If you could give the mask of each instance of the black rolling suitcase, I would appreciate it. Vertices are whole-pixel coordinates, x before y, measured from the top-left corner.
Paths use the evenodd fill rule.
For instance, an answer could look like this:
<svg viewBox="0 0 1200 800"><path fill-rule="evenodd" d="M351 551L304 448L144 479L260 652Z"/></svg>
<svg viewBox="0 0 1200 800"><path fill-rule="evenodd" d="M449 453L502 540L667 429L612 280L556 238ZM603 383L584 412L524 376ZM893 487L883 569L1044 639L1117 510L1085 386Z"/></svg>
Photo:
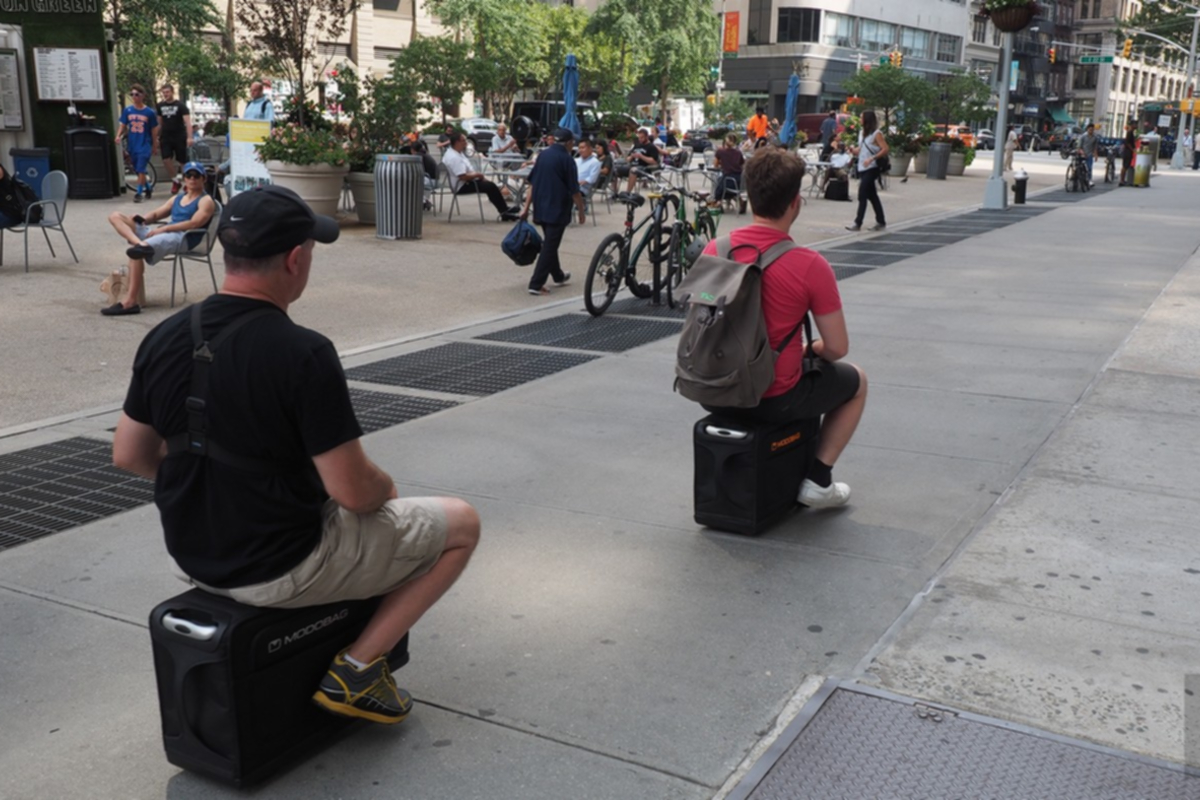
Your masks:
<svg viewBox="0 0 1200 800"><path fill-rule="evenodd" d="M356 720L336 716L315 706L311 698L334 656L359 636L381 598L296 609L261 609L193 589L159 604L151 613L150 625L167 761L180 767L240 786L253 784L329 742ZM388 656L393 671L408 662L407 635Z"/></svg>
<svg viewBox="0 0 1200 800"><path fill-rule="evenodd" d="M819 418L776 424L737 421L710 415L697 422L694 429L694 518L697 523L721 530L747 534L759 534L796 506L799 487L814 457L820 426Z"/></svg>

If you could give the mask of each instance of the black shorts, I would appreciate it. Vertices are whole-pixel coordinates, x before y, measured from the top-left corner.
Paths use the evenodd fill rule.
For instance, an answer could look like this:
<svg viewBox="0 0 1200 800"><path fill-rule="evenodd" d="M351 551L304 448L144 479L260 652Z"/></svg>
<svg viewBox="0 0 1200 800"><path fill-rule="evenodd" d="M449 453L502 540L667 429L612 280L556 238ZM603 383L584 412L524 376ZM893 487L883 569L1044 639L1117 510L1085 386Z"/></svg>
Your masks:
<svg viewBox="0 0 1200 800"><path fill-rule="evenodd" d="M806 372L792 389L780 395L763 399L755 408L722 408L703 406L707 411L728 417L778 423L821 416L845 404L857 393L860 383L859 371L851 363L839 362L823 362L819 372Z"/></svg>
<svg viewBox="0 0 1200 800"><path fill-rule="evenodd" d="M182 136L169 138L164 137L161 141L161 156L164 160L169 159L174 159L181 166L188 161L188 157L186 141L186 135Z"/></svg>

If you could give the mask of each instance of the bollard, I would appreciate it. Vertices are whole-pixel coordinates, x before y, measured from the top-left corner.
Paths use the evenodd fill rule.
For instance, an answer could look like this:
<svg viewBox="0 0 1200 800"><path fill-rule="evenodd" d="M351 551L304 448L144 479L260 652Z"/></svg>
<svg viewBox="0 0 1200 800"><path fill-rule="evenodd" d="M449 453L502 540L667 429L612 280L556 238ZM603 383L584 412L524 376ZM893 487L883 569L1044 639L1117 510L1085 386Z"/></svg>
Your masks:
<svg viewBox="0 0 1200 800"><path fill-rule="evenodd" d="M1025 204L1028 178L1028 173L1022 169L1015 172L1013 177L1014 181L1013 189L1014 195L1014 204Z"/></svg>
<svg viewBox="0 0 1200 800"><path fill-rule="evenodd" d="M422 237L424 174L421 157L416 155L381 154L376 156L375 168L376 188L376 238L389 239L416 239Z"/></svg>

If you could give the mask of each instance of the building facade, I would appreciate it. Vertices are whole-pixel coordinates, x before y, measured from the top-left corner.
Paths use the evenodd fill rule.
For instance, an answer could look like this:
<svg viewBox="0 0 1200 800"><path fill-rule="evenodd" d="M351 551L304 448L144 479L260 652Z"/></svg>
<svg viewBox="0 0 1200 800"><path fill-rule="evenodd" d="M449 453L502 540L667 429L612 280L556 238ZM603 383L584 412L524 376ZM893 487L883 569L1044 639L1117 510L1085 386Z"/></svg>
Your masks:
<svg viewBox="0 0 1200 800"><path fill-rule="evenodd" d="M801 77L798 113L813 113L837 107L847 100L842 82L865 65L874 64L896 49L903 54L903 66L908 71L932 77L964 66L964 42L970 14L966 0L909 0L885 3L871 0L718 0L718 9L726 14L725 26L736 25L738 50L722 59L723 86L767 108L768 114L782 118L789 78L794 72Z"/></svg>

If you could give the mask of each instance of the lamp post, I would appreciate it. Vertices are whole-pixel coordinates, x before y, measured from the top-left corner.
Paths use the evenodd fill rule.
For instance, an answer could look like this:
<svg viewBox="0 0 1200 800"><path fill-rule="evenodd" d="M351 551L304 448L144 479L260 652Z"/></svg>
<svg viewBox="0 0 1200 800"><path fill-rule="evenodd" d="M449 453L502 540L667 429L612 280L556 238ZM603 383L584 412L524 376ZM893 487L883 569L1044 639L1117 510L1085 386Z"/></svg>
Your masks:
<svg viewBox="0 0 1200 800"><path fill-rule="evenodd" d="M1187 86L1190 88L1194 86L1196 69L1197 53L1197 37L1200 32L1200 13L1192 13L1193 27L1191 40ZM1175 146L1170 168L1181 171L1184 167L1182 140L1183 142L1184 120L1185 116L1181 106Z"/></svg>
<svg viewBox="0 0 1200 800"><path fill-rule="evenodd" d="M994 134L996 143L993 149L994 156L993 171L985 187L983 208L1003 210L1007 208L1007 185L1003 176L1004 148L1000 145L1002 136L1007 143L1008 111L1010 88L1010 79L1013 48L1015 33L1005 31L1001 59L999 104L996 127Z"/></svg>

